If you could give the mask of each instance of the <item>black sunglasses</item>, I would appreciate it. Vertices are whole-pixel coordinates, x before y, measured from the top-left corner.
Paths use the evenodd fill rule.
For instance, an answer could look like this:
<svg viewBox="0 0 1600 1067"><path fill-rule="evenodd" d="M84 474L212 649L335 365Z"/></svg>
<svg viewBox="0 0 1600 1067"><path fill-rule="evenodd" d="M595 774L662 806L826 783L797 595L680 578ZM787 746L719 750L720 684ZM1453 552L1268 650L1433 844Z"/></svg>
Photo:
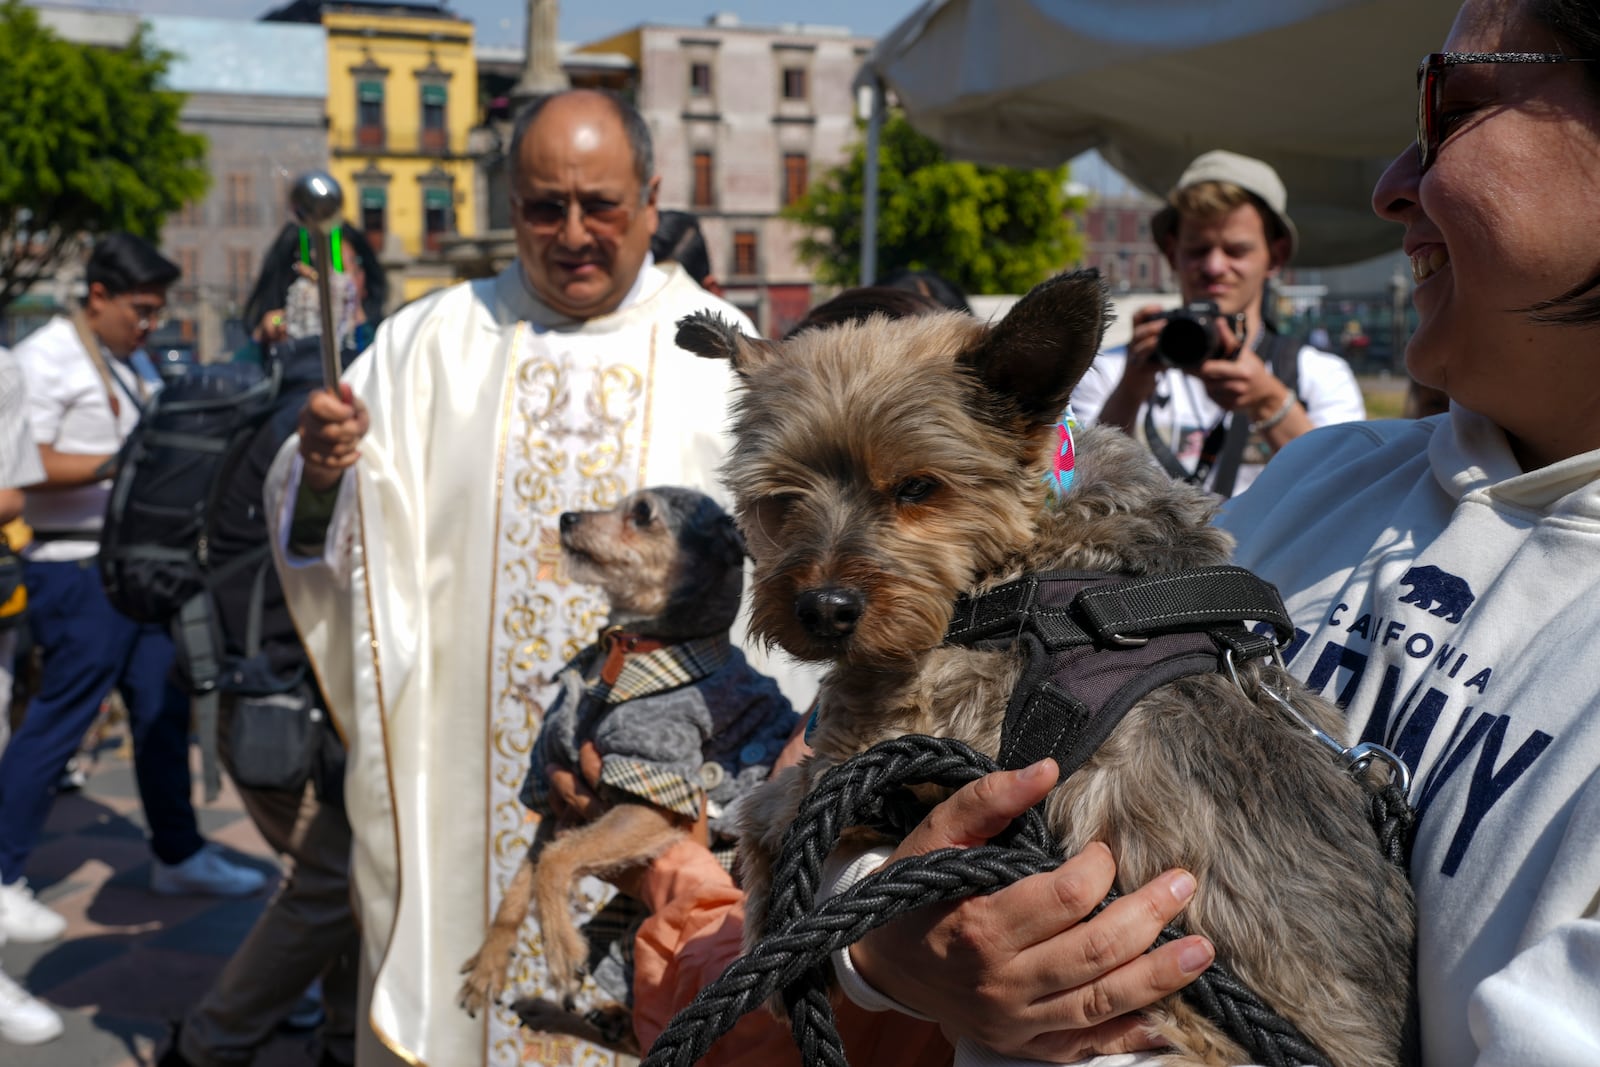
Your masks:
<svg viewBox="0 0 1600 1067"><path fill-rule="evenodd" d="M1444 136L1440 116L1440 91L1444 70L1451 66L1475 64L1547 64L1592 61L1586 57L1572 57L1559 54L1511 52L1473 53L1442 52L1430 54L1420 62L1417 74L1418 86L1417 143L1419 174L1426 172L1432 166Z"/></svg>
<svg viewBox="0 0 1600 1067"><path fill-rule="evenodd" d="M573 203L577 204L581 222L590 232L604 236L614 235L626 229L633 214L632 208L625 204L598 198L591 198L572 201L561 198L528 199L514 194L513 198L522 218L532 229L542 232L555 232L567 223Z"/></svg>

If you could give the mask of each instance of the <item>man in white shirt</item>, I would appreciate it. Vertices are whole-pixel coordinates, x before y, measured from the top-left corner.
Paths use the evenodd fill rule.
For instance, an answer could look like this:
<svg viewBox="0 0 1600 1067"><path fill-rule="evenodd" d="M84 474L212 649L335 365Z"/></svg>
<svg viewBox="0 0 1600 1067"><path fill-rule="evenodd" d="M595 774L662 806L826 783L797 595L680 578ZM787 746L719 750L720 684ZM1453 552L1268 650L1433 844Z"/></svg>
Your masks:
<svg viewBox="0 0 1600 1067"><path fill-rule="evenodd" d="M22 487L41 481L45 476L27 424L25 386L14 356L6 349L0 346L0 528L21 516L24 502ZM0 970L0 1039L19 1044L40 1044L58 1037L64 1028L60 1016ZM12 667L17 631L0 620L0 749L4 748L9 732L9 709L13 680ZM5 943L4 929L0 924L0 947Z"/></svg>
<svg viewBox="0 0 1600 1067"><path fill-rule="evenodd" d="M1280 177L1264 162L1224 151L1211 151L1192 162L1151 222L1152 235L1176 274L1185 303L1213 302L1217 309L1216 348L1195 360L1162 351L1161 337L1168 321L1159 305L1139 309L1129 345L1103 351L1074 391L1071 404L1079 421L1114 425L1146 441L1155 457L1173 476L1187 478L1226 497L1246 490L1275 451L1314 427L1365 418L1364 401L1349 366L1336 355L1286 341L1265 324L1262 308L1266 284L1294 255L1298 235L1286 211L1286 192ZM1242 316L1242 333L1232 326Z"/></svg>
<svg viewBox="0 0 1600 1067"><path fill-rule="evenodd" d="M0 931L17 941L49 941L63 934L66 920L38 902L22 876L53 801L55 782L113 688L119 690L128 709L135 750L135 771L154 855L151 886L155 892L249 895L265 884L261 872L230 862L201 838L192 804L188 751L190 698L168 678L175 657L171 639L161 627L132 622L114 611L102 588L95 558L116 454L140 417L145 388L128 361L163 318L167 291L180 271L141 238L115 232L97 243L86 266L87 299L71 316L58 316L23 340L15 352L27 385L28 420L45 476L26 493L24 514L35 535L26 555L30 624L44 660L40 688L0 760Z"/></svg>

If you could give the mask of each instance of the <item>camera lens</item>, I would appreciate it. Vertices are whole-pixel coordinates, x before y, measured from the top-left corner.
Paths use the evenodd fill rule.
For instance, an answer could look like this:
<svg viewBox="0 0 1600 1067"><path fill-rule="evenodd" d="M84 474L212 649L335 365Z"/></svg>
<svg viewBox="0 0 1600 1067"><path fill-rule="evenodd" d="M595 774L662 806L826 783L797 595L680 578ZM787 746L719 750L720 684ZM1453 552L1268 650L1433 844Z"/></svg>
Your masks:
<svg viewBox="0 0 1600 1067"><path fill-rule="evenodd" d="M1186 316L1172 316L1167 322L1158 337L1158 353L1173 366L1185 368L1197 367L1207 359L1214 342L1207 322Z"/></svg>

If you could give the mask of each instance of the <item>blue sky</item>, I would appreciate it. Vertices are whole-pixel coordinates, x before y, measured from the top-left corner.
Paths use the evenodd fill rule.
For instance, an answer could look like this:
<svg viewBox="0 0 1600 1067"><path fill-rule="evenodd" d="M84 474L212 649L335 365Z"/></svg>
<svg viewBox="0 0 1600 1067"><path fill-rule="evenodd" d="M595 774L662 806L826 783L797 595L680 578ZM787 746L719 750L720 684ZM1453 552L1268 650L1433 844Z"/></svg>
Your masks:
<svg viewBox="0 0 1600 1067"><path fill-rule="evenodd" d="M582 42L596 39L643 22L692 25L703 24L707 16L716 10L735 13L747 24L770 24L792 21L844 26L859 34L878 37L916 7L917 0L710 0L567 0L560 9L560 36L563 41ZM175 14L252 19L280 4L271 0L73 0L65 6L86 6L149 14ZM479 40L492 44L521 44L526 6L524 0L448 0L452 10L475 23Z"/></svg>

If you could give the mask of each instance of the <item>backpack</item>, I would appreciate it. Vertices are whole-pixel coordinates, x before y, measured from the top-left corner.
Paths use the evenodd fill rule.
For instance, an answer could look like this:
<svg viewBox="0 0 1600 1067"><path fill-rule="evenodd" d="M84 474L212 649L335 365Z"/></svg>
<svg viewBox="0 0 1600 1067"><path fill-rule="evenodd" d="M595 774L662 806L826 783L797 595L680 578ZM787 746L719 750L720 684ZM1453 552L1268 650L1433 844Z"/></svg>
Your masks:
<svg viewBox="0 0 1600 1067"><path fill-rule="evenodd" d="M270 562L269 543L214 569L207 554L217 501L260 426L272 415L282 381L281 364L273 360L270 369L251 363L201 364L169 379L145 405L139 421L121 449L100 538L98 564L104 590L116 611L137 622L163 625L172 628L179 673L196 700L208 800L221 788L214 752L218 680L222 670L220 633L211 596L214 587Z"/></svg>
<svg viewBox="0 0 1600 1067"><path fill-rule="evenodd" d="M212 571L206 554L212 513L230 474L259 427L271 414L282 380L277 363L268 371L253 363L199 364L168 380L146 405L139 421L121 449L99 543L99 570L108 598L119 613L140 623L170 624L221 575ZM228 568L246 569L251 563L234 559Z"/></svg>

